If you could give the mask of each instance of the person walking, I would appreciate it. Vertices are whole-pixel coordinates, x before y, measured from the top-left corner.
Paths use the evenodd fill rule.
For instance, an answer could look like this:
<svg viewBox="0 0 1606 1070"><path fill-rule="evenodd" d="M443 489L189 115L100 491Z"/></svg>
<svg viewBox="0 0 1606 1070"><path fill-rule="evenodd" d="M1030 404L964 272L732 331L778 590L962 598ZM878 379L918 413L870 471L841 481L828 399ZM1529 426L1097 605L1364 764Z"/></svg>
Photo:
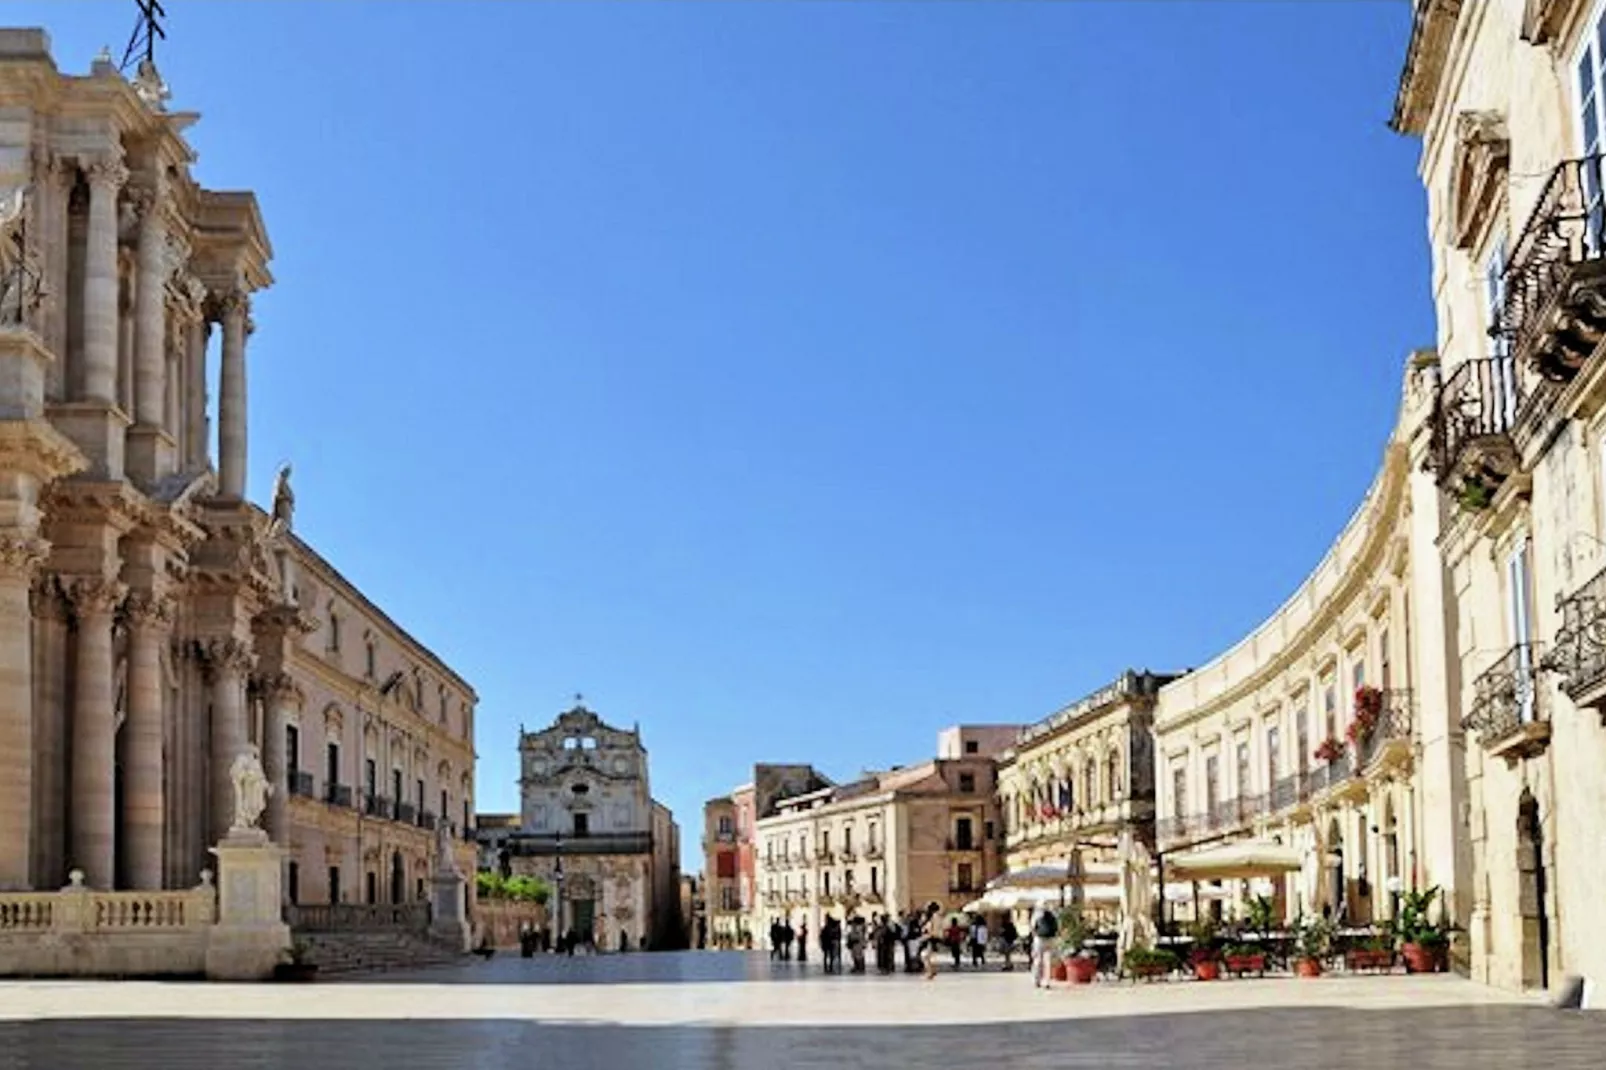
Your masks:
<svg viewBox="0 0 1606 1070"><path fill-rule="evenodd" d="M945 941L946 929L943 922L940 904L933 902L927 906L925 923L923 931L924 978L929 981L936 978L938 971L938 954Z"/></svg>
<svg viewBox="0 0 1606 1070"><path fill-rule="evenodd" d="M1050 981L1050 951L1053 941L1058 934L1058 920L1046 906L1041 906L1033 923L1032 962L1034 988L1048 988Z"/></svg>
<svg viewBox="0 0 1606 1070"><path fill-rule="evenodd" d="M984 918L978 915L972 924L969 932L972 964L976 967L981 967L985 965L986 948L989 935L988 928Z"/></svg>
<svg viewBox="0 0 1606 1070"><path fill-rule="evenodd" d="M798 963L807 963L807 957L809 934L809 929L806 917L800 922L796 932L797 958Z"/></svg>
<svg viewBox="0 0 1606 1070"><path fill-rule="evenodd" d="M847 943L852 963L851 972L855 974L864 974L866 969L865 951L866 939L866 928L864 919L855 913L848 921L847 930Z"/></svg>
<svg viewBox="0 0 1606 1070"><path fill-rule="evenodd" d="M1001 925L1000 936L1004 958L1003 970L1009 972L1013 970L1012 958L1019 940L1019 933L1011 916L1006 914Z"/></svg>

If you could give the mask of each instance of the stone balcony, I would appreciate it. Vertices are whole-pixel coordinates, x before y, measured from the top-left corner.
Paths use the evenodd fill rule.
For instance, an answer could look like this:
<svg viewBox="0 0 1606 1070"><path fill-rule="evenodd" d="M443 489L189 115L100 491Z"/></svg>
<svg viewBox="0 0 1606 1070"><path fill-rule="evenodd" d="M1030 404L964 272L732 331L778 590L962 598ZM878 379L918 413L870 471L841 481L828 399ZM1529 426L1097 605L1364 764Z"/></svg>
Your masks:
<svg viewBox="0 0 1606 1070"><path fill-rule="evenodd" d="M1567 383L1578 374L1606 333L1606 206L1603 202L1603 156L1597 155L1563 162L1552 171L1513 249L1503 276L1505 299L1498 332L1509 341L1512 357L1551 383Z"/></svg>
<svg viewBox="0 0 1606 1070"><path fill-rule="evenodd" d="M1561 690L1580 708L1597 708L1606 719L1606 570L1603 570L1561 601L1562 624L1557 633L1554 646L1543 667L1558 673Z"/></svg>
<svg viewBox="0 0 1606 1070"><path fill-rule="evenodd" d="M1513 435L1524 400L1523 381L1511 356L1466 361L1457 367L1443 384L1434 405L1432 417L1432 460L1438 486L1470 510L1486 508L1502 484L1519 468L1519 455Z"/></svg>
<svg viewBox="0 0 1606 1070"><path fill-rule="evenodd" d="M1475 693L1471 711L1463 720L1463 727L1475 733L1481 746L1492 755L1503 759L1510 765L1542 753L1548 747L1550 728L1543 690L1539 685L1540 652L1537 644L1525 643L1513 647L1474 681Z"/></svg>

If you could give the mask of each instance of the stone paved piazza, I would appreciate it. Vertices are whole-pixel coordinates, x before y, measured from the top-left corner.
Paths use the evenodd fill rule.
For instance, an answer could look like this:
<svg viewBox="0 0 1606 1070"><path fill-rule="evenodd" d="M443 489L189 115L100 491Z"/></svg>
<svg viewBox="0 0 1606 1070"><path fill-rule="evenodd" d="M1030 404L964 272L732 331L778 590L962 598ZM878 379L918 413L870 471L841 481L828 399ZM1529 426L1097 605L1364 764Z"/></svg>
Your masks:
<svg viewBox="0 0 1606 1070"><path fill-rule="evenodd" d="M1083 989L1035 992L1023 973L945 974L930 984L909 976L823 977L815 966L773 965L759 955L688 953L565 960L503 957L484 963L373 982L238 986L221 984L28 982L0 984L0 1070L148 1067L321 1068L361 1066L509 1068L740 1068L953 1066L1002 1067L1248 1067L1599 1068L1606 1045L1606 1016L1561 1012L1452 978L1339 978L1133 985L1104 983Z"/></svg>

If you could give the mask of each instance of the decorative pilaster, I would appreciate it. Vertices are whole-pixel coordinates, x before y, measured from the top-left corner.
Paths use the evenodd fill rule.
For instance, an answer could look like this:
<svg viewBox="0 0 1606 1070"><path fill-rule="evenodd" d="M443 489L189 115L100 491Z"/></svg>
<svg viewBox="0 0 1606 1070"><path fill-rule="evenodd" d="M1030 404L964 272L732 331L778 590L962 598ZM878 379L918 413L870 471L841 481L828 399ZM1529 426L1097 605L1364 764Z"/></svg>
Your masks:
<svg viewBox="0 0 1606 1070"><path fill-rule="evenodd" d="M82 386L85 399L110 404L117 402L119 309L118 278L118 193L128 177L128 172L119 155L109 154L91 161L85 169L90 191L86 248L83 311L83 350L84 364Z"/></svg>
<svg viewBox="0 0 1606 1070"><path fill-rule="evenodd" d="M37 640L33 652L34 679L33 684L33 888L59 888L66 880L67 714L67 649L69 605L58 578L50 573L35 578L30 593Z"/></svg>
<svg viewBox="0 0 1606 1070"><path fill-rule="evenodd" d="M205 309L206 289L200 281L192 277L186 283L186 293L195 307L195 317L191 324L186 359L186 379L184 387L184 468L191 471L206 467L210 454L206 392L206 354L210 337L210 324Z"/></svg>
<svg viewBox="0 0 1606 1070"><path fill-rule="evenodd" d="M115 711L113 641L114 612L126 592L123 585L97 577L76 579L68 591L78 620L74 689L71 774L71 866L83 870L90 888L112 889L115 877Z"/></svg>
<svg viewBox="0 0 1606 1070"><path fill-rule="evenodd" d="M210 761L210 836L215 843L228 835L232 819L233 792L229 766L248 745L247 714L245 682L255 660L249 645L233 638L209 640L206 647L212 686L212 723Z"/></svg>
<svg viewBox="0 0 1606 1070"><path fill-rule="evenodd" d="M173 460L173 442L166 418L167 377L166 292L168 278L188 257L188 250L168 233L160 186L136 191L140 218L137 251L134 316L134 404L135 426L131 431L129 471L137 479L149 484L169 473Z"/></svg>
<svg viewBox="0 0 1606 1070"><path fill-rule="evenodd" d="M223 343L219 390L219 491L224 498L242 499L245 494L245 471L247 459L247 411L245 348L248 322L249 298L243 291L234 291L221 296L218 301L223 327Z"/></svg>
<svg viewBox="0 0 1606 1070"><path fill-rule="evenodd" d="M0 890L25 890L29 888L32 857L32 823L33 699L30 586L34 571L46 554L49 544L27 534L0 533L0 635L6 638L0 645Z"/></svg>
<svg viewBox="0 0 1606 1070"><path fill-rule="evenodd" d="M161 672L161 651L168 642L174 613L170 598L148 591L135 591L128 596L123 609L129 626L128 713L124 729L124 771L121 833L125 859L124 872L131 889L160 889L164 882L165 799L164 794L164 714Z"/></svg>

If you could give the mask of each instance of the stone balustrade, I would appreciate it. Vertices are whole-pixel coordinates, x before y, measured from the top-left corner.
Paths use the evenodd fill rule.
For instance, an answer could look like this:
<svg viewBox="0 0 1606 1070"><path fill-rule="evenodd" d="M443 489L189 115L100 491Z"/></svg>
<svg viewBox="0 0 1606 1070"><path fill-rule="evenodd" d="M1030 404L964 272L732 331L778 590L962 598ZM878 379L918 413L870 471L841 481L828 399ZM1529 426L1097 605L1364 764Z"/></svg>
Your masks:
<svg viewBox="0 0 1606 1070"><path fill-rule="evenodd" d="M101 891L85 886L82 871L74 871L70 885L56 892L0 892L0 973L42 976L199 975L206 971L206 949L218 916L216 889L209 871L193 889L161 891Z"/></svg>

